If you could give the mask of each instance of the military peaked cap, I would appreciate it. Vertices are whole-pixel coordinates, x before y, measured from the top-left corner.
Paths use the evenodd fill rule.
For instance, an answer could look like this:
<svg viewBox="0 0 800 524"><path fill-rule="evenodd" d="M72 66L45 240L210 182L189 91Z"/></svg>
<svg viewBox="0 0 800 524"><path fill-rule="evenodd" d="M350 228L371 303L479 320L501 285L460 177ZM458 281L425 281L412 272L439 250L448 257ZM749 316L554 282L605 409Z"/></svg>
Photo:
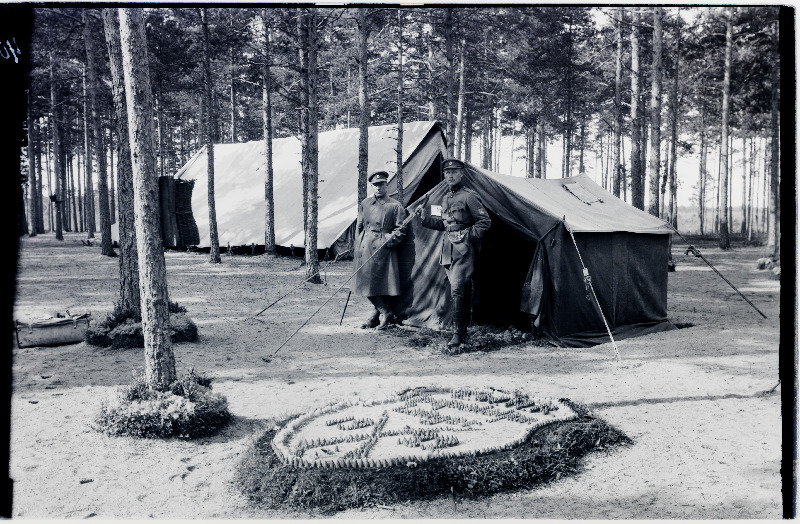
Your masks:
<svg viewBox="0 0 800 524"><path fill-rule="evenodd" d="M444 160L443 165L443 170L450 169L464 169L465 167L464 163L460 160L455 158L449 158Z"/></svg>
<svg viewBox="0 0 800 524"><path fill-rule="evenodd" d="M368 177L368 181L373 184L376 184L380 182L386 182L389 176L386 171L378 171L373 173Z"/></svg>

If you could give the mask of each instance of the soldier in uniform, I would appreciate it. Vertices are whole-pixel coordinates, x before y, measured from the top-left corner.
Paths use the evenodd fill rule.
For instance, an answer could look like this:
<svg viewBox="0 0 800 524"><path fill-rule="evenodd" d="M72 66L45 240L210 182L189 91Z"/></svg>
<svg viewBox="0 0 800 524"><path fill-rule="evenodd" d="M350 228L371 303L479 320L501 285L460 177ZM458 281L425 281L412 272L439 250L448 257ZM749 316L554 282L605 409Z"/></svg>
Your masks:
<svg viewBox="0 0 800 524"><path fill-rule="evenodd" d="M374 311L361 327L365 329L370 328L384 329L395 320L391 308L391 297L401 295L400 277L397 253L394 247L403 240L405 233L403 223L407 213L401 203L387 195L387 186L388 172L379 171L369 175L368 180L374 189L374 195L366 198L360 203L356 228L355 251L354 257L357 270L353 292L358 295L367 297L374 306Z"/></svg>
<svg viewBox="0 0 800 524"><path fill-rule="evenodd" d="M476 192L463 186L461 182L464 171L464 162L454 158L444 160L443 167L445 180L450 190L441 204L442 211L440 217L429 215L427 208L420 206L414 211L422 220L422 225L428 228L445 231L440 257L440 264L444 267L450 286L453 309L454 334L447 345L452 347L467 342L467 327L470 311L471 295L475 256L480 247L480 240L491 224L491 220L479 197Z"/></svg>

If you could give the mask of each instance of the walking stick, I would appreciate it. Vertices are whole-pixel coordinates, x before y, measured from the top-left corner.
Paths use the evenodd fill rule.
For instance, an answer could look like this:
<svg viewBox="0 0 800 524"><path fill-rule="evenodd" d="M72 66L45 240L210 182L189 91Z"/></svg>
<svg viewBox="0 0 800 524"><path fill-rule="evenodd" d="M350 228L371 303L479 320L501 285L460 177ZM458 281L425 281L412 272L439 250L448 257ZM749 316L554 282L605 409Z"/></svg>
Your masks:
<svg viewBox="0 0 800 524"><path fill-rule="evenodd" d="M353 290L350 290L347 297L346 302L343 309L339 325L341 326L342 324L344 315L347 308L352 291Z"/></svg>

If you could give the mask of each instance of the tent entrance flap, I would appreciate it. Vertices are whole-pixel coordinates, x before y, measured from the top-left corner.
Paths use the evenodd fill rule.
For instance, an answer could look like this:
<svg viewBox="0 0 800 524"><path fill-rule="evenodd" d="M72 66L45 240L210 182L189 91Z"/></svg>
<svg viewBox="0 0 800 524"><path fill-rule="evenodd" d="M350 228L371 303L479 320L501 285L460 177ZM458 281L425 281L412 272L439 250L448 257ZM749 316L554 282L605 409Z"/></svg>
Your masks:
<svg viewBox="0 0 800 524"><path fill-rule="evenodd" d="M530 314L519 309L530 270L539 243L526 240L496 214L489 209L492 224L482 239L480 252L476 260L473 281L473 323L501 326L511 325L526 330L530 330Z"/></svg>

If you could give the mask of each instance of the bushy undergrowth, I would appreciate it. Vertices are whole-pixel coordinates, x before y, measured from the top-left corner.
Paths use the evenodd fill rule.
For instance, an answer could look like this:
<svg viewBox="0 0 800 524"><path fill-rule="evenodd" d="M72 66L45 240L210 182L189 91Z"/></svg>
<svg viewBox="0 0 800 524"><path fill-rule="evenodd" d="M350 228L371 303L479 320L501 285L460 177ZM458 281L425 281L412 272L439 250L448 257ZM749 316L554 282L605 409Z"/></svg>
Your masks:
<svg viewBox="0 0 800 524"><path fill-rule="evenodd" d="M446 345L453 333L447 331L439 332L427 328L411 331L400 329L392 329L387 332L406 338L406 343L412 347L429 347L449 355L480 351L493 351L507 346L523 344L541 345L545 343L532 334L513 327L503 328L477 325L468 327L468 342L451 348Z"/></svg>
<svg viewBox="0 0 800 524"><path fill-rule="evenodd" d="M94 325L89 326L86 333L86 340L88 344L95 346L114 349L135 348L144 348L144 339L141 320L141 315L136 312L115 307L113 311L107 315L105 319ZM184 342L198 342L199 334L196 324L186 315L187 309L176 302L169 301L171 336L173 343Z"/></svg>
<svg viewBox="0 0 800 524"><path fill-rule="evenodd" d="M278 428L267 431L244 456L236 472L235 480L239 488L255 507L267 509L314 510L326 513L381 504L394 504L449 495L472 498L504 492L533 488L579 471L582 458L592 452L633 443L625 434L590 414L583 407L568 403L580 416L576 419L545 426L536 431L521 445L514 449L485 455L431 460L412 467L403 466L363 469L349 469L303 468L285 465L275 454L270 444Z"/></svg>
<svg viewBox="0 0 800 524"><path fill-rule="evenodd" d="M212 435L227 424L231 419L226 398L218 393L211 391L212 377L190 370L182 377L171 384L168 390L162 391L153 390L149 388L142 373L135 375L132 383L119 389L108 399L102 402L100 411L94 421L94 425L97 430L112 436L120 436L124 435L146 438L166 438L173 437L189 439Z"/></svg>

